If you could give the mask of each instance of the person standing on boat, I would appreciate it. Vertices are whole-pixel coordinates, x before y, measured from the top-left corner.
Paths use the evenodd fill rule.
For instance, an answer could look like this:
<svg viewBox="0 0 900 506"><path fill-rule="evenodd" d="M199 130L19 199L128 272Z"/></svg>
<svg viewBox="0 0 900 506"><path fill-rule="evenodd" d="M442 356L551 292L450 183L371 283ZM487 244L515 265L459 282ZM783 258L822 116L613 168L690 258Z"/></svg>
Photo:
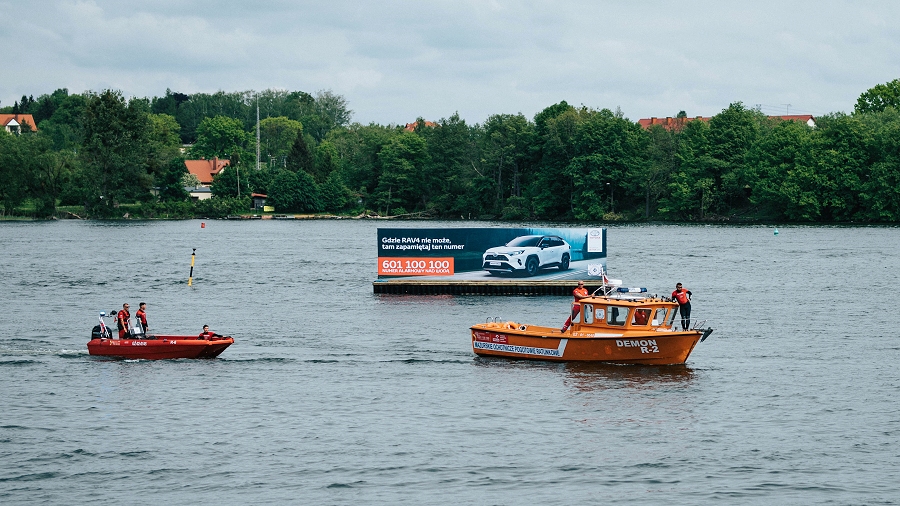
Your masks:
<svg viewBox="0 0 900 506"><path fill-rule="evenodd" d="M148 325L146 315L146 302L140 302L139 309L136 313L136 317L140 323L145 334L148 332Z"/></svg>
<svg viewBox="0 0 900 506"><path fill-rule="evenodd" d="M683 288L682 283L676 283L676 290L672 292L672 299L678 303L681 316L681 320L682 330L687 330L690 326L690 322L691 306L690 299L692 295L691 291Z"/></svg>
<svg viewBox="0 0 900 506"><path fill-rule="evenodd" d="M123 339L129 332L129 323L130 319L129 304L125 303L123 305L123 309L117 313L117 326L119 334L119 339Z"/></svg>
<svg viewBox="0 0 900 506"><path fill-rule="evenodd" d="M562 334L567 330L576 317L580 314L581 308L580 300L589 296L589 293L585 287L583 281L578 281L578 285L573 291L574 300L572 308L571 314L560 330Z"/></svg>

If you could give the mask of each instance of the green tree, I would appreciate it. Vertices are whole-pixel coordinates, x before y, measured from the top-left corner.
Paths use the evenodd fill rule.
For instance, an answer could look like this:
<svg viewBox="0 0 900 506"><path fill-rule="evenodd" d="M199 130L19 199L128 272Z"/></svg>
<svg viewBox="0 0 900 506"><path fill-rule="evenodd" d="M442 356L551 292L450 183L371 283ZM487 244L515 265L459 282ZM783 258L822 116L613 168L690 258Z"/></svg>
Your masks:
<svg viewBox="0 0 900 506"><path fill-rule="evenodd" d="M322 209L332 211L342 211L352 199L352 193L342 180L338 171L333 171L324 183L319 185L321 202Z"/></svg>
<svg viewBox="0 0 900 506"><path fill-rule="evenodd" d="M579 220L595 220L605 216L612 217L616 214L615 196L618 192L622 199L637 192L629 185L628 174L641 172L644 168L646 147L648 139L640 126L607 109L596 111L585 109L580 114L581 120L577 126L573 142L575 155L566 169L566 174L573 178L574 190L573 200L575 204L574 217Z"/></svg>
<svg viewBox="0 0 900 506"><path fill-rule="evenodd" d="M84 138L84 116L88 100L88 95L67 95L55 110L50 118L40 123L40 131L45 135L51 138L55 149L60 150L75 150L80 148Z"/></svg>
<svg viewBox="0 0 900 506"><path fill-rule="evenodd" d="M28 174L26 169L27 161L27 154L23 152L24 136L15 136L9 135L4 132L0 132L0 200L3 206L4 213L9 214L26 199L28 186Z"/></svg>
<svg viewBox="0 0 900 506"><path fill-rule="evenodd" d="M364 201L363 205L366 209L370 203L366 199L375 191L381 172L381 162L378 155L386 144L402 133L401 129L372 124L368 125L362 125L355 123L346 128L332 130L326 138L335 148L341 161L339 168L343 180L350 184L354 190L358 190Z"/></svg>
<svg viewBox="0 0 900 506"><path fill-rule="evenodd" d="M346 100L343 96L335 94L330 90L321 90L316 93L314 101L314 109L303 115L300 119L306 130L317 142L321 142L331 130L348 124L353 111L348 109Z"/></svg>
<svg viewBox="0 0 900 506"><path fill-rule="evenodd" d="M266 118L260 121L260 148L262 160L268 161L272 165L282 167L286 165L286 159L297 137L302 132L303 128L300 122L283 116Z"/></svg>
<svg viewBox="0 0 900 506"><path fill-rule="evenodd" d="M338 171L338 156L337 151L334 145L327 141L324 141L316 147L315 154L314 171L313 175L316 181L320 184L325 182L333 172Z"/></svg>
<svg viewBox="0 0 900 506"><path fill-rule="evenodd" d="M176 202L188 200L189 195L185 188L184 181L186 176L192 176L196 183L200 182L195 175L189 173L184 163L184 159L180 157L172 157L157 177L157 184L159 193L157 198L162 202ZM191 184L191 186L197 186L197 184Z"/></svg>
<svg viewBox="0 0 900 506"><path fill-rule="evenodd" d="M84 117L84 143L79 155L84 169L83 174L86 206L90 212L108 216L115 214L114 208L118 203L143 197L148 191L152 180L147 173L149 124L144 102L126 101L118 91L106 90L89 98Z"/></svg>
<svg viewBox="0 0 900 506"><path fill-rule="evenodd" d="M149 124L148 141L149 153L149 172L157 179L170 171L169 163L175 160L183 165L183 157L181 153L181 146L179 132L180 128L173 116L166 114L148 114Z"/></svg>
<svg viewBox="0 0 900 506"><path fill-rule="evenodd" d="M536 140L534 145L535 174L530 185L529 192L535 216L542 219L572 219L574 212L572 177L566 174L565 170L574 154L571 140L575 132L575 127L578 121L578 112L564 100L537 113L534 120Z"/></svg>
<svg viewBox="0 0 900 506"><path fill-rule="evenodd" d="M423 137L426 142L428 153L428 163L424 172L424 183L426 206L429 213L435 216L465 217L474 212L476 217L484 213L471 191L472 183L479 175L474 164L478 158L473 130L459 116L457 112L447 118L440 119L434 127L426 126L421 119L415 133Z"/></svg>
<svg viewBox="0 0 900 506"><path fill-rule="evenodd" d="M747 178L751 193L750 202L754 205L761 206L767 214L776 218L801 219L806 220L818 215L818 205L810 205L817 200L817 186L809 187L809 184L818 185L816 178L811 176L808 165L812 159L813 139L812 129L804 123L789 121L780 121L768 132L758 140L747 154L746 161L748 172Z"/></svg>
<svg viewBox="0 0 900 506"><path fill-rule="evenodd" d="M241 170L241 164L237 163L233 165L230 164L213 177L213 182L210 187L211 193L216 197L228 197L237 198L247 196L257 190L251 185L251 181L248 170Z"/></svg>
<svg viewBox="0 0 900 506"><path fill-rule="evenodd" d="M877 85L862 93L858 99L855 108L855 113L869 113L882 111L889 107L900 110L900 78L886 83Z"/></svg>
<svg viewBox="0 0 900 506"><path fill-rule="evenodd" d="M311 175L315 172L315 161L306 139L302 132L298 132L291 147L291 150L287 156L285 167L288 170L294 172L305 172Z"/></svg>
<svg viewBox="0 0 900 506"><path fill-rule="evenodd" d="M178 109L181 104L189 100L190 96L177 92L173 92L167 88L164 97L154 97L151 102L151 112L155 114L166 114L175 117L178 115Z"/></svg>
<svg viewBox="0 0 900 506"><path fill-rule="evenodd" d="M29 185L30 189L29 193L36 205L36 214L41 217L49 217L55 215L57 202L62 195L64 190L78 170L78 163L76 154L72 151L53 151L51 139L36 134L32 139L27 139L34 145L30 151L32 170Z"/></svg>
<svg viewBox="0 0 900 506"><path fill-rule="evenodd" d="M281 169L277 171L268 188L267 197L267 202L274 206L277 212L315 212L323 209L318 187L310 174L303 171L295 172Z"/></svg>
<svg viewBox="0 0 900 506"><path fill-rule="evenodd" d="M484 125L481 147L481 162L484 169L483 174L488 175L496 182L496 193L492 200L494 214L499 216L507 205L506 199L510 197L522 197L533 163L530 148L534 141L534 126L521 114L513 115L502 114L489 117ZM527 209L527 214L531 215L531 210Z"/></svg>
<svg viewBox="0 0 900 506"><path fill-rule="evenodd" d="M890 107L880 112L864 114L859 117L868 131L872 132L872 144L870 149L872 161L863 177L860 195L860 202L862 206L861 214L866 220L882 222L893 222L900 221L900 110Z"/></svg>
<svg viewBox="0 0 900 506"><path fill-rule="evenodd" d="M392 139L381 151L378 156L382 167L382 173L375 191L374 205L385 214L400 214L424 208L423 170L428 162L428 155L425 141L418 135L407 131Z"/></svg>
<svg viewBox="0 0 900 506"><path fill-rule="evenodd" d="M709 171L702 176L713 180L712 191L707 198L713 198L708 202L709 208L718 213L726 213L729 209L747 204L749 195L745 188L749 184L745 177L746 169L744 158L755 142L760 134L761 126L767 119L758 111L746 109L741 102L735 102L718 114L710 119L709 129L710 155L721 163L706 165Z"/></svg>
<svg viewBox="0 0 900 506"><path fill-rule="evenodd" d="M248 165L255 165L255 140L249 132L245 131L241 121L222 115L204 119L196 129L197 139L191 150L191 157L209 159L216 157L227 159L234 153L238 153L241 160Z"/></svg>

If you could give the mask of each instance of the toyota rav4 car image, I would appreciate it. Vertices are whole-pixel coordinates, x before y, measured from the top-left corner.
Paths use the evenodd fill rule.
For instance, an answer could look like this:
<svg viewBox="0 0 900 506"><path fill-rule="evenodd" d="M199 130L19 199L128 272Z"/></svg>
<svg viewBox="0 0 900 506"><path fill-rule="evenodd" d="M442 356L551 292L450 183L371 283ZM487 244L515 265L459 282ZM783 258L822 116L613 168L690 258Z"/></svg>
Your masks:
<svg viewBox="0 0 900 506"><path fill-rule="evenodd" d="M566 241L557 236L528 235L515 238L505 245L488 249L483 255L483 269L495 275L501 273L523 273L529 276L533 276L542 268L557 267L561 270L568 270L571 257L571 247Z"/></svg>

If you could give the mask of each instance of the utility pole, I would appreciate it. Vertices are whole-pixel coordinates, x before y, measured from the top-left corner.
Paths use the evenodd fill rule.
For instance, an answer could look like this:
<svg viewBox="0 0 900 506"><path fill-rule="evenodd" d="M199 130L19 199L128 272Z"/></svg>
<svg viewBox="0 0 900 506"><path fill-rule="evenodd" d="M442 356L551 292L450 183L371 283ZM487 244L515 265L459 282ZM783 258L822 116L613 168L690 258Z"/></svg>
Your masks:
<svg viewBox="0 0 900 506"><path fill-rule="evenodd" d="M256 127L256 168L258 172L260 169L260 131L259 108L259 96L257 91L257 97L256 118L257 122Z"/></svg>

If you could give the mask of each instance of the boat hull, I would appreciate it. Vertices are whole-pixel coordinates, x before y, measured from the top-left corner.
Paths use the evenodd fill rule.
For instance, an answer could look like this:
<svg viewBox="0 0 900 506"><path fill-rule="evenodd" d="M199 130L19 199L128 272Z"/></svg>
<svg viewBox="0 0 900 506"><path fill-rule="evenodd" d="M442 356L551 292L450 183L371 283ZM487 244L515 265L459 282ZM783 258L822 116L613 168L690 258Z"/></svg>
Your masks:
<svg viewBox="0 0 900 506"><path fill-rule="evenodd" d="M471 327L473 352L478 355L510 358L569 362L576 361L644 365L665 365L684 364L691 352L705 334L700 330L660 332L628 332L603 334L573 331L562 333L557 329L522 325L509 322L480 324Z"/></svg>
<svg viewBox="0 0 900 506"><path fill-rule="evenodd" d="M188 359L215 358L233 343L234 339L230 337L216 338L211 340L201 339L196 336L154 336L156 339L93 339L86 344L90 355L132 359L144 359L149 360L186 358Z"/></svg>

